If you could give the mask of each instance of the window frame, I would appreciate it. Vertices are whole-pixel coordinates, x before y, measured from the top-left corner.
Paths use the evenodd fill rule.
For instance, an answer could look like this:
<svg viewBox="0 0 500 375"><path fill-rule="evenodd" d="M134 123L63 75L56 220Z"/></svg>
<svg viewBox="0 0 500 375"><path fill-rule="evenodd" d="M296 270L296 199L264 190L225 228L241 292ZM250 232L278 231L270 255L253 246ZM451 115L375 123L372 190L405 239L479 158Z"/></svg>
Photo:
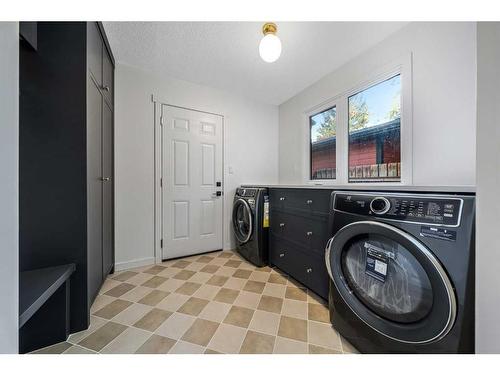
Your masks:
<svg viewBox="0 0 500 375"><path fill-rule="evenodd" d="M335 117L337 121L338 126L338 108L336 104L330 106L326 106L325 108L312 113L308 117L309 131L308 129L309 137L309 180L316 182L334 182L337 178L337 154L338 156L337 149L337 144L338 136L336 131L336 139L335 143L336 157L335 170L336 175L335 178L325 179L313 179L312 176L312 142L311 138L312 132L312 127L310 123L310 119L315 116L319 114L323 113L334 108L335 108Z"/></svg>
<svg viewBox="0 0 500 375"><path fill-rule="evenodd" d="M364 80L359 79L347 89L342 91L337 95L305 111L305 122L307 126L306 149L304 180L306 184L317 185L327 185L336 186L340 185L373 187L374 186L390 186L411 185L413 181L412 144L412 54L409 53L376 70L372 70L370 74L366 74ZM348 174L349 170L348 160L349 142L348 119L348 98L356 94L395 76L401 75L401 113L400 122L401 181L349 182ZM309 117L335 106L337 113L336 152L336 179L324 179L320 180L312 179L312 171L310 127Z"/></svg>

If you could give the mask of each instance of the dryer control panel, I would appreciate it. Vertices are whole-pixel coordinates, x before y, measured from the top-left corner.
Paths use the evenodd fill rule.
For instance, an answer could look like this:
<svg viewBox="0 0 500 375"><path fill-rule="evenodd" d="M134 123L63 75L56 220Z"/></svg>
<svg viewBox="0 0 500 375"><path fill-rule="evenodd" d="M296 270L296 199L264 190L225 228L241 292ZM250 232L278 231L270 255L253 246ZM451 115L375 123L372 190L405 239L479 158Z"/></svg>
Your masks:
<svg viewBox="0 0 500 375"><path fill-rule="evenodd" d="M334 209L340 211L371 217L377 217L385 219L425 224L455 227L459 225L462 206L463 202L462 199L445 196L441 197L438 196L390 194L384 193L380 194L374 193L336 193L334 196Z"/></svg>

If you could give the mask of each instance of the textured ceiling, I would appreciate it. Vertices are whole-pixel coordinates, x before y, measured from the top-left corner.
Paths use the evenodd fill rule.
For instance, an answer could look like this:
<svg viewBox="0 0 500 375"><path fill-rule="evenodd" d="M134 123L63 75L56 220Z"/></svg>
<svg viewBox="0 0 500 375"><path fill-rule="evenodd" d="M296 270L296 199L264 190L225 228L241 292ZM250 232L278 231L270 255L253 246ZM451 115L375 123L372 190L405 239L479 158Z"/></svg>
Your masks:
<svg viewBox="0 0 500 375"><path fill-rule="evenodd" d="M282 55L276 63L268 64L260 59L258 51L262 23L246 22L105 22L104 26L117 61L158 74L180 79L240 94L258 101L276 105L280 104L400 28L406 23L382 22L278 22L278 35L282 42Z"/></svg>

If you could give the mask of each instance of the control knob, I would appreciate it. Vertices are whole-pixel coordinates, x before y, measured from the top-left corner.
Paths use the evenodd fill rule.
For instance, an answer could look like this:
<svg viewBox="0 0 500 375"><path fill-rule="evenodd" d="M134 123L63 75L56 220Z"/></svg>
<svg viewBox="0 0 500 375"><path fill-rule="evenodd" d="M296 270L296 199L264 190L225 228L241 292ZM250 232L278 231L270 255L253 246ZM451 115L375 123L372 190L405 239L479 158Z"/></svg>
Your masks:
<svg viewBox="0 0 500 375"><path fill-rule="evenodd" d="M370 203L370 208L372 212L378 215L380 215L384 214L388 212L391 206L390 202L387 198L383 197L374 197Z"/></svg>

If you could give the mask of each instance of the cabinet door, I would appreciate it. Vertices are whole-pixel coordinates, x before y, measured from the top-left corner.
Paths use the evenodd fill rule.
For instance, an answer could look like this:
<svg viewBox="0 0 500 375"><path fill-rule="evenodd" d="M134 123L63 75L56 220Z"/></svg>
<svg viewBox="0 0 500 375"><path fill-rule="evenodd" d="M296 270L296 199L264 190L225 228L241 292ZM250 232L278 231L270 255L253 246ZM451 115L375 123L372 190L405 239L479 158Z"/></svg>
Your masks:
<svg viewBox="0 0 500 375"><path fill-rule="evenodd" d="M114 86L113 73L114 71L112 62L110 57L105 47L103 47L103 58L102 62L103 68L103 78L102 89L105 97L112 108L113 105L113 94Z"/></svg>
<svg viewBox="0 0 500 375"><path fill-rule="evenodd" d="M98 86L102 85L102 75L103 44L102 40L101 35L96 22L88 22L87 25L87 51L88 55L87 57L89 70L91 73Z"/></svg>
<svg viewBox="0 0 500 375"><path fill-rule="evenodd" d="M88 278L88 290L89 302L91 303L96 296L98 291L102 284L103 275L102 246L102 147L102 96L99 89L90 77L88 78L87 119L87 196L88 220L87 224L88 248L87 262Z"/></svg>
<svg viewBox="0 0 500 375"><path fill-rule="evenodd" d="M103 198L102 207L103 241L102 245L103 253L103 278L106 278L113 266L114 260L114 246L113 203L114 182L113 175L113 113L107 104L103 101L102 130L102 161L103 179L102 190Z"/></svg>

